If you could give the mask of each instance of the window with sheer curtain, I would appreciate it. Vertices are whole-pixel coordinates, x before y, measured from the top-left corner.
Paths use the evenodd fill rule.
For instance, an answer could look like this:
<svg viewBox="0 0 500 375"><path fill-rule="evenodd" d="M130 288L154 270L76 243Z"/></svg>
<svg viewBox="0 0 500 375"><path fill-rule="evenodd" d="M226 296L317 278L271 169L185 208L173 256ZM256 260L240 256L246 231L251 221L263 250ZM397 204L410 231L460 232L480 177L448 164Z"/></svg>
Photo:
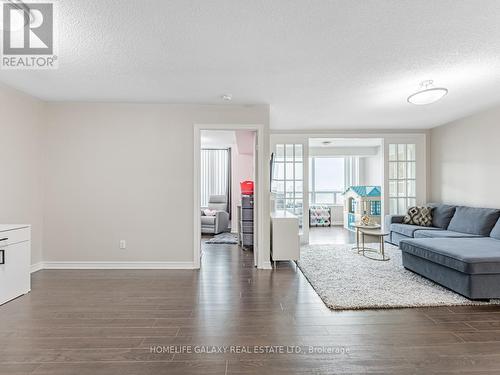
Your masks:
<svg viewBox="0 0 500 375"><path fill-rule="evenodd" d="M201 149L201 207L205 209L208 205L210 195L228 195L230 172L230 149Z"/></svg>

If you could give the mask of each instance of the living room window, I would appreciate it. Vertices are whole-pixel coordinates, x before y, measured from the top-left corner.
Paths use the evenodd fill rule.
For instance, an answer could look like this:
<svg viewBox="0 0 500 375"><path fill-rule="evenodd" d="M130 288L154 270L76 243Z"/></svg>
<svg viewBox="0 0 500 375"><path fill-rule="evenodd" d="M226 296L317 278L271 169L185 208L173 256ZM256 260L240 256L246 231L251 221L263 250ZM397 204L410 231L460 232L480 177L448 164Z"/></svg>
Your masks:
<svg viewBox="0 0 500 375"><path fill-rule="evenodd" d="M345 190L345 181L346 161L344 157L310 157L310 178L309 182L310 192L310 204L315 205L343 205L344 201L343 194Z"/></svg>
<svg viewBox="0 0 500 375"><path fill-rule="evenodd" d="M344 193L349 186L357 185L359 180L359 157L340 157L313 157L309 158L309 187L310 191L309 196L310 205L315 205L342 206L344 203Z"/></svg>
<svg viewBox="0 0 500 375"><path fill-rule="evenodd" d="M416 144L389 144L389 208L391 214L405 214L408 208L416 205Z"/></svg>

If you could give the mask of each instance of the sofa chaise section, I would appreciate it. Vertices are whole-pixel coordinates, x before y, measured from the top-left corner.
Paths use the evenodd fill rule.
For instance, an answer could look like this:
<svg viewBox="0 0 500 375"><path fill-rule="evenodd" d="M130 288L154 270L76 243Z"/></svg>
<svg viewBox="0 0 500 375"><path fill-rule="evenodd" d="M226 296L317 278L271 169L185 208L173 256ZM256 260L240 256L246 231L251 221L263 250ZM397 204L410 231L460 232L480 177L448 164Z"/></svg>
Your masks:
<svg viewBox="0 0 500 375"><path fill-rule="evenodd" d="M408 269L434 281L471 299L483 299L500 298L500 240L488 237L479 237L475 238L425 238L404 240L399 243L402 252L403 266Z"/></svg>
<svg viewBox="0 0 500 375"><path fill-rule="evenodd" d="M390 233L386 241L400 247L404 267L463 295L471 299L483 299L500 298L500 210L495 209L445 205L428 205L433 207L432 214L432 227L426 227L404 224L404 216L398 215L388 215L385 219L385 225Z"/></svg>

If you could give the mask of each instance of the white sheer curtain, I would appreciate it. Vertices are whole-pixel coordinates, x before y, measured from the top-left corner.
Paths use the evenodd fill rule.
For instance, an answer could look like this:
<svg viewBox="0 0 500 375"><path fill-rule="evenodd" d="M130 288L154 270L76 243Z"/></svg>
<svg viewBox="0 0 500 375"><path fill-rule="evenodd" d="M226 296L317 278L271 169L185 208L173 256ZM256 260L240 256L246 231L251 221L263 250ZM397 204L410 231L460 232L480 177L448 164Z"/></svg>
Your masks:
<svg viewBox="0 0 500 375"><path fill-rule="evenodd" d="M228 195L230 166L230 153L228 149L201 149L201 207L204 208L208 206L209 197L212 195Z"/></svg>
<svg viewBox="0 0 500 375"><path fill-rule="evenodd" d="M345 190L349 188L350 186L354 186L359 185L359 157L345 157L345 166L344 170L345 176Z"/></svg>

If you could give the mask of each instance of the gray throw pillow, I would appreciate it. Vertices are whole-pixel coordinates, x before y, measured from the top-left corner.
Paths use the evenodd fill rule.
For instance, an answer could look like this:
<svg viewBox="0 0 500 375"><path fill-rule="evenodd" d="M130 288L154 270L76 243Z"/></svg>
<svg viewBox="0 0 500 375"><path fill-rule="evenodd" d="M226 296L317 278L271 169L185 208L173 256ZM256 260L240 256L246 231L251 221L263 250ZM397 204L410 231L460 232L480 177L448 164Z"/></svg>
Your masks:
<svg viewBox="0 0 500 375"><path fill-rule="evenodd" d="M428 227L432 226L432 208L423 206L416 206L414 207L409 207L408 211L403 220L404 224L416 225L421 226Z"/></svg>
<svg viewBox="0 0 500 375"><path fill-rule="evenodd" d="M500 240L500 219L499 219L493 229L490 234L490 237Z"/></svg>
<svg viewBox="0 0 500 375"><path fill-rule="evenodd" d="M481 208L458 206L456 211L448 227L448 230L458 232L478 235L483 236L489 236L489 235L499 218L500 214L500 210L496 209Z"/></svg>
<svg viewBox="0 0 500 375"><path fill-rule="evenodd" d="M432 213L432 226L443 229L447 229L449 224L455 213L456 206L443 204L436 204L432 203L427 205L433 208Z"/></svg>

